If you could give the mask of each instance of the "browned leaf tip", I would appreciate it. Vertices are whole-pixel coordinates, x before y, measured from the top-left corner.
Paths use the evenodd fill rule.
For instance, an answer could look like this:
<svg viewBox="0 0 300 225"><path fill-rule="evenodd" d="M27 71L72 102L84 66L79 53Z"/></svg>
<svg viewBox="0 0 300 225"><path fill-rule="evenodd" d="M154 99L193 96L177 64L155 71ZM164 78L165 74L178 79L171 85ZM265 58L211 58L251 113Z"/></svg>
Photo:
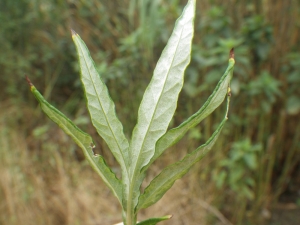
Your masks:
<svg viewBox="0 0 300 225"><path fill-rule="evenodd" d="M234 49L233 47L230 51L229 58L232 59L230 58L234 59Z"/></svg>
<svg viewBox="0 0 300 225"><path fill-rule="evenodd" d="M72 28L71 31L72 35L76 35L77 34Z"/></svg>
<svg viewBox="0 0 300 225"><path fill-rule="evenodd" d="M26 74L25 77L25 78L30 87L34 86L33 85L31 81L30 80Z"/></svg>

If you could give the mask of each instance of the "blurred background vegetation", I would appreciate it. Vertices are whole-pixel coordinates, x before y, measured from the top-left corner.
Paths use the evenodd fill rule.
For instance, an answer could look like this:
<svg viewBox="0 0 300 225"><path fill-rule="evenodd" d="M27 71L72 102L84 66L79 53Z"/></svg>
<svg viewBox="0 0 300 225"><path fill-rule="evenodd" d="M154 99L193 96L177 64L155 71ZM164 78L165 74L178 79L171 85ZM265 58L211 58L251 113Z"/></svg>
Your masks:
<svg viewBox="0 0 300 225"><path fill-rule="evenodd" d="M50 224L70 225L81 224L112 224L121 220L118 203L85 161L80 149L47 118L42 114L24 79L26 73L35 85L50 102L75 121L77 125L92 135L97 144L96 150L105 157L117 173L118 167L103 141L98 137L89 120L79 79L79 71L74 45L71 39L70 28L74 29L86 43L116 105L117 114L124 125L125 134L129 136L136 122L137 110L144 91L151 78L155 64L173 28L175 20L181 13L186 0L23 0L0 0L0 40L1 44L0 65L1 70L0 83L0 224ZM192 61L186 72L184 89L180 96L177 112L170 127L176 126L200 107L208 97L226 68L229 50L235 48L236 65L231 86L232 96L229 120L223 133L211 153L193 168L191 172L176 184L158 204L144 211L140 219L173 213L173 219L165 224L203 224L298 224L296 218L281 223L277 205L299 213L300 197L300 51L300 2L295 0L275 1L223 0L203 0L197 2L197 13ZM195 128L176 146L171 149L151 167L148 177L153 177L167 164L179 159L208 139L223 116L223 107L217 110L199 126Z"/></svg>

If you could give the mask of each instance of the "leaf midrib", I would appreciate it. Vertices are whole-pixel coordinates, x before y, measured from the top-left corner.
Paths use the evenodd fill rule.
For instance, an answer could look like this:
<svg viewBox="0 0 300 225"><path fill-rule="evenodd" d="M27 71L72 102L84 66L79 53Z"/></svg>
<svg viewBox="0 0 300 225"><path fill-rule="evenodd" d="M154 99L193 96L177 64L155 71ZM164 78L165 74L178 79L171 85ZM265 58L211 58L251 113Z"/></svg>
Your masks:
<svg viewBox="0 0 300 225"><path fill-rule="evenodd" d="M176 132L182 129L184 133L185 132L189 129L195 126L197 125L195 124L194 126L193 124L188 127L184 127L186 124L195 123L199 124L204 118L201 117L203 117L203 113L212 102L214 99L214 98L220 89L221 84L222 86L223 81L227 79L231 72L233 68L233 65L226 70L224 74L224 75L218 84L216 88L213 93L209 96L207 100L204 104L196 113L191 116L191 120L187 120L183 122L183 123L169 131L174 132ZM170 134L166 133L166 135L162 136L162 138L157 142L164 142L164 139ZM165 149L169 147L173 144L171 143L166 147L164 147ZM173 141L177 139L179 137L176 137ZM195 120L198 122L193 122ZM226 96L225 94L224 98Z"/></svg>
<svg viewBox="0 0 300 225"><path fill-rule="evenodd" d="M225 117L217 129L212 135L206 143L200 146L195 150L189 154L187 155L181 160L165 168L158 176L153 179L149 185L146 189L143 195L143 204L139 205L140 209L144 207L144 205L148 206L149 202L149 200L147 205L147 200L153 198L152 196L158 195L157 194L160 189L161 189L165 190L164 186L168 185L173 185L178 178L174 180L173 181L174 177L178 177L183 176L182 173L186 174L185 171L190 169L193 165L204 157L211 149L219 136L222 129L226 121L227 121L228 105L227 106ZM163 180L165 181L159 185L158 186L156 180L161 180L160 177L164 173L167 173L166 170L170 171L170 168L173 168L188 160L191 163L186 163L183 167L183 168L180 173L172 173L167 180ZM156 182L156 184L153 189L148 191L147 189L152 183L152 182ZM199 156L199 153L200 150L202 150L200 154ZM145 195L145 194L147 190L147 195ZM167 186L168 190L170 188ZM172 181L170 182L171 179Z"/></svg>
<svg viewBox="0 0 300 225"><path fill-rule="evenodd" d="M148 131L149 133L149 128L150 128L153 121L153 118L156 113L157 107L158 106L162 95L165 88L166 82L169 76L170 72L170 71L173 66L172 66L174 62L175 56L178 50L179 43L182 37L183 31L187 23L188 22L186 22L181 30L180 37L177 44L173 59L172 60L171 65L168 70L164 84L158 100L158 102L155 106L155 109L151 117L151 119L149 125L148 125L146 133L144 137L147 137ZM146 138L144 138L142 142L142 144L139 152L138 157L136 161L134 170L133 171L132 182L134 179L137 171L136 170L139 160L140 159L143 147L144 147L145 141Z"/></svg>
<svg viewBox="0 0 300 225"><path fill-rule="evenodd" d="M68 123L71 125L67 119L68 118L63 117L66 121L66 123L65 125L64 123L61 123L61 124L64 128L65 129L69 131L69 135L71 135L74 139L78 140L76 141L78 142L74 141L83 148L85 149L86 153L88 153L87 156L90 160L89 160L92 165L94 165L91 167L94 167L101 177L107 181L106 183L110 186L111 190L113 190L117 196L118 196L117 192L111 184L102 173L100 169L98 167L96 162L94 161L93 156L90 155L87 145L86 147L84 141L82 141L75 135L74 135L70 128L66 125ZM53 118L54 116L56 120L59 120L58 116L55 114L58 112L52 112L52 110L50 110L49 114L50 112ZM90 139L91 144L92 143L92 139L89 135L85 135L85 139L86 138ZM76 127L72 127L78 132L82 132L76 129ZM42 103L46 105L46 107L50 107L44 102Z"/></svg>
<svg viewBox="0 0 300 225"><path fill-rule="evenodd" d="M127 169L126 162L124 158L123 152L111 127L107 117L105 113L104 113L103 113L108 127L109 127L110 131L114 138L116 142L120 153L123 159L123 164L124 162L125 166L121 164L121 167L126 167L124 168L127 172ZM89 74L90 79L93 81L92 76L85 57L84 56L82 48L82 45L79 41L79 46L85 63ZM98 96L99 96L98 90L96 88L94 82L92 82L93 87L97 95L96 97L100 106L103 112L105 111L104 110L101 102ZM92 62L91 62L92 64L94 63Z"/></svg>

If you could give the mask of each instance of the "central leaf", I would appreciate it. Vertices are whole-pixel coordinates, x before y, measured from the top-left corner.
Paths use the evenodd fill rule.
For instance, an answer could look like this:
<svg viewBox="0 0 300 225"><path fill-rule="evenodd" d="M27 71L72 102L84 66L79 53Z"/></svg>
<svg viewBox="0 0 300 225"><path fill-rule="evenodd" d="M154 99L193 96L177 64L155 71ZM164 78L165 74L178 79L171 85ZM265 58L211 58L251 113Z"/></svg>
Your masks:
<svg viewBox="0 0 300 225"><path fill-rule="evenodd" d="M139 189L141 181L140 171L143 166L147 165L154 154L156 142L166 131L176 109L178 97L183 85L184 72L190 60L192 41L194 32L193 23L195 11L195 1L189 1L183 12L182 16L178 19L172 34L156 66L151 82L146 90L141 103L138 114L138 122L133 131L130 149L131 160L130 177L131 183L135 190L131 187L128 198L133 200L133 205L137 205L137 198L139 195Z"/></svg>

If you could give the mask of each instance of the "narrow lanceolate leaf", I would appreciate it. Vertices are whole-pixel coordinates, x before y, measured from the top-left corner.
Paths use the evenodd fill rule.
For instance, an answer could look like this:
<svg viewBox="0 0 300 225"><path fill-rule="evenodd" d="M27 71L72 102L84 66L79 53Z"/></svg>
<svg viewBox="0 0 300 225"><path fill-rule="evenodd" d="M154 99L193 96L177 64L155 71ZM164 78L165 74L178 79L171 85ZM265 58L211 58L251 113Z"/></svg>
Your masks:
<svg viewBox="0 0 300 225"><path fill-rule="evenodd" d="M188 130L197 125L204 119L209 115L222 103L224 99L227 94L227 89L230 83L232 76L235 62L233 57L233 48L230 52L230 57L229 61L228 66L224 74L221 78L216 87L214 91L209 97L205 103L198 111L185 121L177 127L170 130L159 139L156 145L155 153L150 162L143 170L149 167L149 165L153 162L169 147L175 144L185 135Z"/></svg>
<svg viewBox="0 0 300 225"><path fill-rule="evenodd" d="M191 153L185 156L182 160L171 165L165 168L158 176L154 178L146 189L144 193L140 196L139 203L137 207L138 210L142 208L146 208L157 202L172 186L176 180L184 176L195 163L202 159L213 146L219 135L227 119L227 115L229 106L229 96L228 98L227 109L225 117L209 140L203 145L198 148Z"/></svg>
<svg viewBox="0 0 300 225"><path fill-rule="evenodd" d="M123 132L123 127L121 123L117 117L115 111L115 106L112 100L109 95L107 87L101 79L95 67L94 61L92 59L86 45L76 32L72 31L72 37L77 49L81 71L81 80L83 84L84 89L87 102L88 109L90 113L92 122L94 126L99 134L105 141L109 147L117 161L118 161L122 169L122 171L126 173L128 167L129 153L129 144Z"/></svg>
<svg viewBox="0 0 300 225"><path fill-rule="evenodd" d="M166 216L158 218L151 218L144 221L142 221L136 224L139 225L155 225L160 222L166 220L170 219L170 218L173 216L169 215L167 216Z"/></svg>
<svg viewBox="0 0 300 225"><path fill-rule="evenodd" d="M82 149L85 156L94 170L100 175L103 180L113 192L120 202L121 204L122 194L122 188L120 180L116 176L106 164L103 158L99 155L95 156L92 149L93 147L93 141L91 137L87 134L82 131L74 124L62 113L47 102L39 92L32 84L28 78L26 78L31 88L31 91L40 104L41 107L45 114L53 121L67 134L75 141L78 146Z"/></svg>
<svg viewBox="0 0 300 225"><path fill-rule="evenodd" d="M190 61L191 47L193 35L194 33L193 24L196 0L190 0L187 4L181 16L177 21L172 34L156 66L152 80L146 90L141 103L138 114L138 122L133 132L130 149L131 147L131 183L138 188L135 190L131 189L129 198L133 198L136 205L139 186L140 181L138 175L142 167L146 165L150 160L154 153L156 141L165 133L167 128L176 108L178 96L183 84L184 72Z"/></svg>

